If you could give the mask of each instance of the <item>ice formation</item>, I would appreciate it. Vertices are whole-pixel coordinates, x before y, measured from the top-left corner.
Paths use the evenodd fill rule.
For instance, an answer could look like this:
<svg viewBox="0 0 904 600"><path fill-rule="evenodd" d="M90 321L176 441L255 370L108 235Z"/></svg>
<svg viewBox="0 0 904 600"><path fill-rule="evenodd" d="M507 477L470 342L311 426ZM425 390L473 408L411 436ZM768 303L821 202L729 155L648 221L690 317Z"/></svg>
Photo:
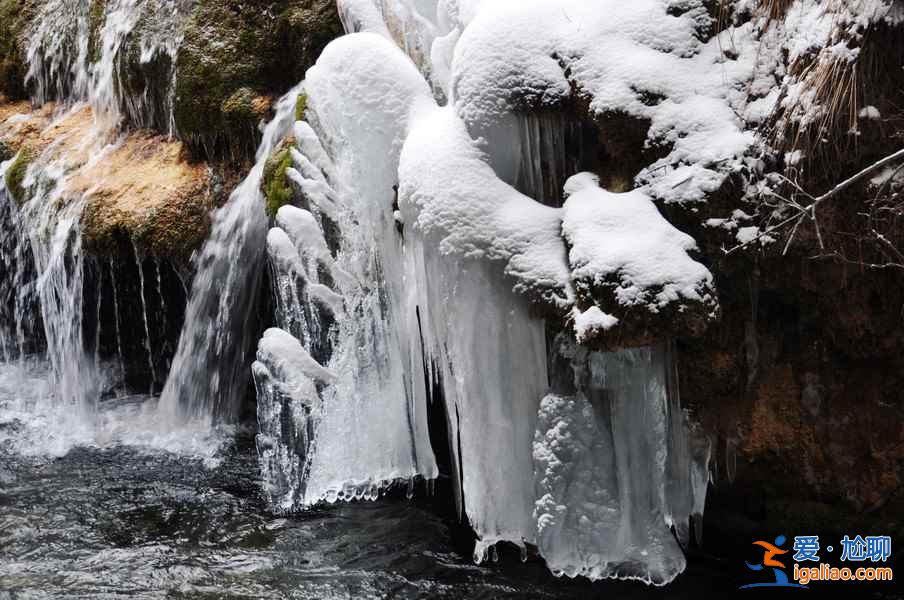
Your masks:
<svg viewBox="0 0 904 600"><path fill-rule="evenodd" d="M689 443L689 432L670 378L667 347L643 348L613 353L591 352L564 341L558 348L573 372L573 387L546 395L541 402L533 449L537 495L535 514L538 525L538 547L551 570L570 576L583 575L593 579L613 577L638 579L653 583L664 583L684 569L685 560L680 544L688 544L688 519L702 513L707 481L698 479L697 470L707 462L708 442L697 439L693 451ZM676 526L677 539L668 528Z"/></svg>
<svg viewBox="0 0 904 600"><path fill-rule="evenodd" d="M371 497L391 482L438 473L426 426L426 409L445 410L457 500L478 538L474 556L482 561L499 541L536 545L557 574L634 578L661 585L685 568L679 541L686 543L691 515L702 513L707 459L704 442L692 453L687 416L681 411L665 347L594 353L577 345L619 325L618 307L640 306L649 311L694 304L713 312L717 305L710 272L691 257L695 242L662 218L653 201L655 185L674 185L658 174L636 191L618 194L603 190L593 174L574 172L560 191L564 206L546 205L514 188L517 169L504 169L513 113L530 94L552 103L572 91L563 69L593 96L592 110L631 110L654 122L654 134L678 139L665 172L688 180L676 200L697 199L723 177L714 155L738 157L750 143L730 105L746 65L728 66L730 83L707 67L718 53L694 39L695 16L665 17L667 4L651 0L634 9L613 2L608 12L573 1L551 10L543 3L378 3L350 0L339 3L349 35L331 43L306 77L307 121L296 123L290 175L300 206L281 208L266 240L281 332L270 331L260 343L254 373L258 388L259 449L272 503L282 511L345 498ZM668 96L657 108L644 104L629 83L638 65L616 65L609 54L629 50L652 58L670 81L655 81L652 67L641 80ZM536 308L572 316L575 327L549 348L544 321L534 315ZM612 281L618 289L607 305L580 303L577 288ZM602 27L599 36L574 31L581 18ZM713 116L704 123L687 118L703 107ZM664 29L651 31L649 23L664 17ZM603 41L606 52L589 51Z"/></svg>

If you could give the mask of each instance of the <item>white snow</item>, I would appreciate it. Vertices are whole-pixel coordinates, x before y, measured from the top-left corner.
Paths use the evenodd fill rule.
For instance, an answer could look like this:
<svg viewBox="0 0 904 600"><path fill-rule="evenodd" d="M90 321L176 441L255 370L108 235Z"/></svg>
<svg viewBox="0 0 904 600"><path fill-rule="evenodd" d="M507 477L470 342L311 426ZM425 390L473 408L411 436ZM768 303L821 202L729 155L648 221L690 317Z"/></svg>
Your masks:
<svg viewBox="0 0 904 600"><path fill-rule="evenodd" d="M736 115L746 99L745 84L753 75L756 53L752 26L738 27L728 34L703 45L695 39L693 12L676 18L667 14L668 4L659 0L638 0L633 2L568 0L552 3L541 0L502 0L482 5L457 44L452 69L452 87L456 110L474 136L481 136L516 108L555 105L571 95L573 85L589 100L590 108L597 115L619 112L652 121L648 142L672 144L672 152L641 173L640 180L650 186L656 196L669 201L699 201L721 184L729 162L741 156L755 139ZM730 44L744 49L736 60L727 58L722 49ZM663 101L651 104L643 100L643 93L660 95ZM670 176L673 168L684 166L679 178Z"/></svg>
<svg viewBox="0 0 904 600"><path fill-rule="evenodd" d="M504 262L506 274L514 278L516 289L541 295L553 305L566 306L571 302L569 275L561 233L561 211L542 205L512 188L497 177L465 130L464 125L451 109L423 105L416 114L402 153L399 168L399 202L404 222L413 224L445 254L456 254L470 258L483 258Z"/></svg>
<svg viewBox="0 0 904 600"><path fill-rule="evenodd" d="M621 306L644 305L656 310L679 300L715 304L715 292L711 273L701 264L693 260L687 253L697 248L693 238L679 231L663 218L649 197L639 191L615 194L603 190L588 176L582 175L579 180L572 178L566 186L572 191L564 205L563 232L570 248L569 255L573 279L587 281L588 285L599 286L611 279L617 280L616 299Z"/></svg>
<svg viewBox="0 0 904 600"><path fill-rule="evenodd" d="M619 323L619 319L602 311L598 306L593 306L582 312L576 308L572 311L574 322L574 329L577 341L581 343L588 341L593 335L610 330Z"/></svg>

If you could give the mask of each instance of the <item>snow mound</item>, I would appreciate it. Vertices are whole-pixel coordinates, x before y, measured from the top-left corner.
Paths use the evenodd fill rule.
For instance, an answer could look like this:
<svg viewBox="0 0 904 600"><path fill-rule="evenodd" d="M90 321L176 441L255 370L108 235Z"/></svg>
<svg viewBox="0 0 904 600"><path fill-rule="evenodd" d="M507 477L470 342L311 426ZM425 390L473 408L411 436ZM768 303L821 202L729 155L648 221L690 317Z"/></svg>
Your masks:
<svg viewBox="0 0 904 600"><path fill-rule="evenodd" d="M591 2L584 0L503 0L479 5L476 15L461 34L452 63L451 87L456 109L473 135L480 136L513 112L556 107L575 96L588 103L592 116L623 114L650 122L648 144L668 146L669 153L640 172L638 180L648 186L655 197L676 202L700 201L720 187L732 163L741 157L756 139L738 116L747 98L746 86L755 69L756 43L752 24L739 27L706 43L698 41L698 30L709 23L702 2L684 2L685 13L676 15L677 3L660 0L602 0ZM726 54L724 47L741 49Z"/></svg>
<svg viewBox="0 0 904 600"><path fill-rule="evenodd" d="M506 265L505 272L515 280L517 290L541 297L551 305L563 308L571 303L571 290L561 234L561 211L541 204L517 191L498 178L468 134L459 118L448 108L439 108L424 106L417 112L401 155L399 167L399 202L403 220L416 226L425 237L438 243L441 253L500 261Z"/></svg>
<svg viewBox="0 0 904 600"><path fill-rule="evenodd" d="M642 305L654 313L674 303L683 305L702 304L708 311L715 310L716 302L712 274L687 253L697 248L694 239L679 231L663 218L650 198L641 191L614 194L600 188L590 174L580 174L566 183L566 190L571 192L565 203L562 228L568 244L572 276L579 294L590 302L599 297L603 289L609 290L621 312Z"/></svg>

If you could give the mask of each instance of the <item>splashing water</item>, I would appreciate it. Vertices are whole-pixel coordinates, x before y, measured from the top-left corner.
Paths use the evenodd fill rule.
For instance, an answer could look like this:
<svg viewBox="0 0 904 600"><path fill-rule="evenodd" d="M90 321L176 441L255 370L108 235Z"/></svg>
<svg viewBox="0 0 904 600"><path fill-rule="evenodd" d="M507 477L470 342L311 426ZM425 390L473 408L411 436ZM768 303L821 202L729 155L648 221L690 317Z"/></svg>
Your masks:
<svg viewBox="0 0 904 600"><path fill-rule="evenodd" d="M114 269L110 268L118 365L104 363L99 354L101 309L100 290L87 322L94 321L93 344L86 344L84 305L93 298L85 288L87 262L83 252L80 225L83 210L94 190L93 182L81 176L117 149L124 139L118 131L124 120L123 109L134 116L150 114L147 90L126 90L119 73L127 57L126 46L140 24L145 29L140 36L140 61L147 62L164 53L173 60L180 39L182 17L191 3L184 0L117 0L104 4L73 0L52 0L41 4L28 39L26 54L28 70L26 77L36 104L60 100L44 129L54 135L40 150L22 149L27 159L20 197L14 199L0 176L0 199L4 227L0 236L0 261L5 276L0 281L0 295L5 301L0 320L0 345L3 351L2 378L6 383L0 391L0 420L26 432L21 437L22 452L61 454L74 444L97 443L120 438L122 426L107 408L99 409L99 399L115 387L117 397L124 400L122 345L118 291ZM136 429L126 428L146 442L152 439L138 431L154 431L160 444L171 443L149 426L149 418L135 418ZM156 401L143 396L131 399L129 403L154 408ZM142 305L146 303L144 273L138 262ZM144 315L145 346L150 355L150 328ZM155 376L153 361L148 357L152 380ZM12 166L12 161L0 166L0 173ZM199 431L201 439L217 432Z"/></svg>
<svg viewBox="0 0 904 600"><path fill-rule="evenodd" d="M297 97L302 87L297 86L278 101L274 118L265 128L256 163L247 177L233 192L225 205L214 213L211 233L196 260L197 273L194 278L184 326L160 404L163 417L168 426L190 420L212 423L219 421L230 422L235 419L248 381L249 343L253 342L258 294L262 271L267 222L260 185L266 160L278 142L291 128Z"/></svg>

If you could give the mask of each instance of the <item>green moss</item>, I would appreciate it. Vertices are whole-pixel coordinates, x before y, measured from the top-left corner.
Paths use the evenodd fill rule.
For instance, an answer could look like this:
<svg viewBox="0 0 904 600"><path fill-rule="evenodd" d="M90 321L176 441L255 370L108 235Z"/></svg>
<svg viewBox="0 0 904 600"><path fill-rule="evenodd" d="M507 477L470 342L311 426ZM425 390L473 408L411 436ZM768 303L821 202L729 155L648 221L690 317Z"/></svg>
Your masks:
<svg viewBox="0 0 904 600"><path fill-rule="evenodd" d="M260 133L256 127L262 114L246 110L246 91L253 91L255 97L278 97L304 77L305 72L315 61L326 44L342 33L335 2L331 0L268 0L261 11L261 4L238 0L219 0L215 2L197 2L187 22L177 59L174 116L177 131L197 156L218 159L251 159L258 145Z"/></svg>
<svg viewBox="0 0 904 600"><path fill-rule="evenodd" d="M289 148L284 148L270 156L265 164L262 182L263 191L266 199L266 211L269 217L274 217L279 208L291 202L293 198L293 192L287 178L286 172L292 164L292 158Z"/></svg>
<svg viewBox="0 0 904 600"><path fill-rule="evenodd" d="M27 97L24 82L26 69L24 57L24 31L34 11L34 0L0 0L0 93L11 99L23 99Z"/></svg>
<svg viewBox="0 0 904 600"><path fill-rule="evenodd" d="M100 33L106 19L106 0L91 0L88 25L89 25L88 42L88 58L89 62L94 63L98 61L100 57L101 47Z"/></svg>
<svg viewBox="0 0 904 600"><path fill-rule="evenodd" d="M301 121L305 119L305 114L307 106L307 102L308 98L306 93L302 91L298 95L296 100L295 111L295 121Z"/></svg>
<svg viewBox="0 0 904 600"><path fill-rule="evenodd" d="M254 100L256 95L253 89L246 87L241 87L233 93L221 103L220 111L226 121L238 125L242 123L252 123L256 121L257 117L253 105Z"/></svg>
<svg viewBox="0 0 904 600"><path fill-rule="evenodd" d="M5 173L5 185L13 200L18 204L22 204L25 199L25 193L24 184L25 178L29 164L36 158L37 152L33 149L29 147L23 147L17 154L13 162L7 169Z"/></svg>

